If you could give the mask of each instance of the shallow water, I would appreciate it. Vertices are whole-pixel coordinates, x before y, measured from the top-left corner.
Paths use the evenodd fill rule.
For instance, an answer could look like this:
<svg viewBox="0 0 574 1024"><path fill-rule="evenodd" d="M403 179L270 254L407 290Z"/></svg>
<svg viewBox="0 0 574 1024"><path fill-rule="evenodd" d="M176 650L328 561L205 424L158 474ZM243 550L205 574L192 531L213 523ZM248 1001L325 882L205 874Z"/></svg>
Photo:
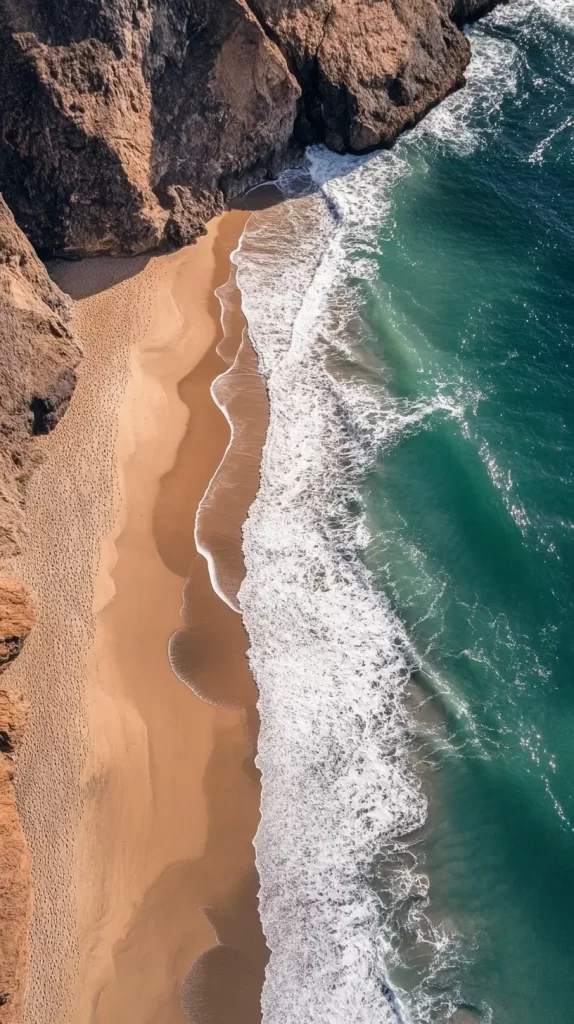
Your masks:
<svg viewBox="0 0 574 1024"><path fill-rule="evenodd" d="M574 447L574 286L572 281L574 232L574 7L559 0L515 0L470 30L474 55L467 88L449 99L387 154L344 160L317 148L309 153L307 170L282 180L289 202L252 218L236 258L244 309L270 397L271 413L260 491L243 534L247 573L239 598L251 643L251 662L260 691L263 815L256 843L264 927L272 955L262 999L265 1023L409 1021L565 1022L573 1018L574 762L570 689Z"/></svg>

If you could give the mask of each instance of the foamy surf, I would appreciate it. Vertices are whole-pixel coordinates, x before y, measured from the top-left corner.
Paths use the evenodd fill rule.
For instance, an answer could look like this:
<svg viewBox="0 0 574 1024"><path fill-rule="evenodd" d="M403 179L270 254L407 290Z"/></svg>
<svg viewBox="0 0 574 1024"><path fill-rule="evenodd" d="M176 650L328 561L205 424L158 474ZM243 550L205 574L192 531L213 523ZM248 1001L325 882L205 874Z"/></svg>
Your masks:
<svg viewBox="0 0 574 1024"><path fill-rule="evenodd" d="M432 914L432 889L417 863L415 833L425 822L427 806L416 761L415 726L406 710L405 693L410 673L408 638L388 602L377 589L363 559L370 535L362 501L363 481L379 450L438 415L461 417L464 403L477 398L441 392L424 407L394 398L385 389L385 368L357 358L362 328L360 312L365 286L374 274L380 227L392 206L393 188L430 149L445 145L468 154L498 130L502 99L516 92L522 56L516 43L491 29L512 19L543 19L545 6L524 1L491 15L490 26L472 29L474 52L467 89L451 97L390 152L364 158L341 158L319 147L309 150L306 168L280 180L289 201L273 210L253 215L234 258L244 311L270 399L270 422L262 463L260 490L244 529L245 578L238 599L250 640L250 663L259 688L261 725L258 764L262 772L262 819L256 840L261 916L271 954L262 999L264 1024L371 1024L375 1021L414 1024L448 1019L458 1009L489 1019L489 1007L465 1007L451 974L448 986L436 983L465 956L455 934ZM419 958L418 982L407 991L400 984L407 957Z"/></svg>
<svg viewBox="0 0 574 1024"><path fill-rule="evenodd" d="M238 597L251 642L250 659L260 692L261 730L258 761L263 776L262 819L255 843L261 882L261 915L272 954L263 994L264 1020L269 1022L408 1021L416 1019L391 971L401 963L396 941L396 916L408 916L406 927L412 940L423 944L431 975L434 949L447 959L454 944L445 932L426 919L427 885L417 868L407 837L425 821L426 803L412 760L410 725L403 698L409 675L402 627L373 585L361 555L369 538L359 488L379 446L433 411L402 408L387 401L386 416L370 368L349 362L353 348L348 330L360 297L346 278L354 246L368 243L358 204L354 207L351 174L366 174L374 161L356 161L340 193L329 178L330 203L316 185L323 151L311 153L306 195L252 218L235 258L246 317L269 393L271 413L258 494L243 532L247 575ZM372 886L375 861L381 888Z"/></svg>

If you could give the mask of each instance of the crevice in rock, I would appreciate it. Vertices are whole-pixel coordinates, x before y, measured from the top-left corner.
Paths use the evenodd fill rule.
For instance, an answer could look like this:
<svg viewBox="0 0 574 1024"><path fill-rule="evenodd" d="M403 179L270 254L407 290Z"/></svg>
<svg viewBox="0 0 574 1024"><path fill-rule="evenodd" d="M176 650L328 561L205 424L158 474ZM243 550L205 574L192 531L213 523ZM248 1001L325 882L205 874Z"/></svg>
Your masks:
<svg viewBox="0 0 574 1024"><path fill-rule="evenodd" d="M326 135L324 118L322 108L323 100L321 87L322 83L322 76L320 64L320 53L324 43L329 23L332 16L335 4L331 3L322 24L320 37L310 62L309 74L307 83L302 86L302 105L307 123L307 132L311 132L311 137L306 141L324 143ZM296 132L301 130L303 126L300 117L295 128Z"/></svg>
<svg viewBox="0 0 574 1024"><path fill-rule="evenodd" d="M314 57L315 61L319 61L318 60L319 53L323 45L325 38L327 30L328 25L332 15L334 8L334 3L331 3L328 11L325 17L322 28L321 35L319 42L316 49Z"/></svg>
<svg viewBox="0 0 574 1024"><path fill-rule="evenodd" d="M5 731L0 731L0 753L11 753L13 749L11 738L9 733ZM1 998L2 998L0 994L0 1005L2 1005Z"/></svg>
<svg viewBox="0 0 574 1024"><path fill-rule="evenodd" d="M29 405L33 415L32 432L34 436L49 434L52 428L51 420L53 412L51 405L46 399L38 397L34 397Z"/></svg>
<svg viewBox="0 0 574 1024"><path fill-rule="evenodd" d="M289 70L301 89L301 94L298 104L298 111L294 127L294 137L302 146L325 141L325 128L321 110L321 100L320 93L321 75L319 63L319 56L327 31L329 22L336 4L332 1L322 23L319 39L314 51L308 54L304 62L298 63L279 35L268 23L263 11L255 0L243 0L270 42L278 49L285 61Z"/></svg>
<svg viewBox="0 0 574 1024"><path fill-rule="evenodd" d="M285 60L292 75L298 80L297 70L293 63L285 52L280 39L276 32L267 23L262 11L253 0L243 0L243 2L256 21L267 38L280 53Z"/></svg>

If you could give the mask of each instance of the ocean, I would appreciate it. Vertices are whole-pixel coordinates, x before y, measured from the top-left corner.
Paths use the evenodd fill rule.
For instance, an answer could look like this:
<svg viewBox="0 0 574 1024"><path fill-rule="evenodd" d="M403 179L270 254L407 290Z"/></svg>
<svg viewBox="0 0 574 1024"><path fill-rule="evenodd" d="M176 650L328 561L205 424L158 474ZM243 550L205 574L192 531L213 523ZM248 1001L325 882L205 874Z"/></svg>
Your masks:
<svg viewBox="0 0 574 1024"><path fill-rule="evenodd" d="M467 30L474 50L466 88L446 100L391 150L362 158L338 157L319 147L309 150L305 167L280 179L286 202L252 217L234 259L245 314L271 403L259 492L244 528L246 575L238 599L250 640L250 661L259 690L262 817L255 844L261 882L260 911L271 955L263 993L263 1024L473 1024L568 1024L574 1017L574 731L572 598L574 587L574 5L571 0L513 0Z"/></svg>

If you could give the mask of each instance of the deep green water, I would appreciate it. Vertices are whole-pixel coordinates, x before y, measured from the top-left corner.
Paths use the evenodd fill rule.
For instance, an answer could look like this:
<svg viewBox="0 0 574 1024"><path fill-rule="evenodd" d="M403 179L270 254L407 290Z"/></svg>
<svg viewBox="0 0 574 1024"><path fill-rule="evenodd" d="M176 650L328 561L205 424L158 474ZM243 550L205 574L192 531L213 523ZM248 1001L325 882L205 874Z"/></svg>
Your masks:
<svg viewBox="0 0 574 1024"><path fill-rule="evenodd" d="M574 1021L574 653L571 614L574 578L574 0L511 0L469 31L473 53L467 87L445 101L389 151L362 158L339 157L318 146L307 153L307 165L281 178L287 202L251 216L235 259L245 315L270 397L270 417L259 490L243 530L246 573L239 595L259 697L262 816L255 842L260 880L260 914L271 952L262 998L264 1024L569 1024Z"/></svg>
<svg viewBox="0 0 574 1024"><path fill-rule="evenodd" d="M378 277L368 285L363 313L370 351L383 363L390 404L403 426L381 453L364 489L372 537L367 558L407 632L415 672L413 699L423 701L418 713L421 750L427 761L425 789L431 802L420 855L430 879L430 913L461 940L455 965L436 976L436 989L461 990L454 1020L491 1019L499 1024L566 1024L574 1020L574 16L571 6L557 2L512 4L470 32L476 55L469 96L455 99L401 145L393 158L407 163L386 195L379 234ZM417 980L415 968L396 980L408 990Z"/></svg>

